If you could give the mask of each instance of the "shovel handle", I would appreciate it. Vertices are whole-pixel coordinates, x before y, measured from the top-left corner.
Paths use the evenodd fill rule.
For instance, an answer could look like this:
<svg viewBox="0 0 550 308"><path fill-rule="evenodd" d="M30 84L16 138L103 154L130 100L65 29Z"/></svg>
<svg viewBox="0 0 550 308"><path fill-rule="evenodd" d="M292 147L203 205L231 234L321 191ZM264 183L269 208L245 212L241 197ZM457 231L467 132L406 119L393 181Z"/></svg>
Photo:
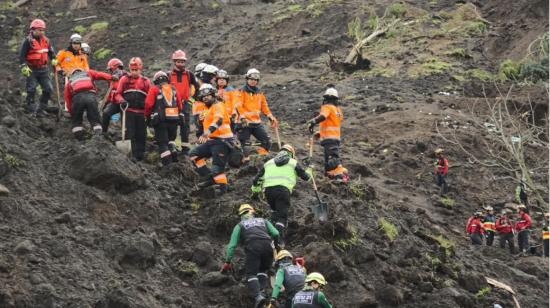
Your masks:
<svg viewBox="0 0 550 308"><path fill-rule="evenodd" d="M313 135L310 135L309 142L309 156L308 156L310 161L311 161L313 154L313 144L314 140Z"/></svg>
<svg viewBox="0 0 550 308"><path fill-rule="evenodd" d="M125 139L126 120L126 111L128 107L124 108L121 108L122 112L122 141L126 140Z"/></svg>
<svg viewBox="0 0 550 308"><path fill-rule="evenodd" d="M279 132L278 126L276 126L275 129L275 133L277 141L278 146L278 150L281 150L281 142Z"/></svg>
<svg viewBox="0 0 550 308"><path fill-rule="evenodd" d="M323 203L322 202L319 195L318 190L315 179L314 175L310 178L312 179L312 183L315 194L316 197L319 203Z"/></svg>
<svg viewBox="0 0 550 308"><path fill-rule="evenodd" d="M113 89L113 85L111 84L108 89L104 97L100 103L99 107L99 111L101 111L104 107L107 101L109 96Z"/></svg>
<svg viewBox="0 0 550 308"><path fill-rule="evenodd" d="M56 120L58 122L60 120L61 110L60 91L58 73L57 75L57 70L54 70L54 77L56 85L56 92L57 98L58 110Z"/></svg>

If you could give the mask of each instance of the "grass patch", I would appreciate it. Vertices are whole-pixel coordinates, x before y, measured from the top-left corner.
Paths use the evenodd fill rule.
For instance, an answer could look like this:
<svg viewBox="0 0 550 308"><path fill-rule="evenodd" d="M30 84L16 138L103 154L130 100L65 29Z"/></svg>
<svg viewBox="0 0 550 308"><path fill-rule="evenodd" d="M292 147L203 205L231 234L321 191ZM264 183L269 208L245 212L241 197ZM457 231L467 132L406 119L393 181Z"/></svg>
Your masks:
<svg viewBox="0 0 550 308"><path fill-rule="evenodd" d="M7 11L15 9L16 7L13 1L6 1L2 3L0 3L0 11Z"/></svg>
<svg viewBox="0 0 550 308"><path fill-rule="evenodd" d="M169 4L169 1L167 0L160 0L154 3L150 4L151 7L155 7L164 6Z"/></svg>
<svg viewBox="0 0 550 308"><path fill-rule="evenodd" d="M106 48L102 48L98 50L94 53L94 58L98 60L101 60L106 58L112 55L112 50Z"/></svg>
<svg viewBox="0 0 550 308"><path fill-rule="evenodd" d="M176 266L176 271L180 274L187 277L191 277L195 275L199 272L199 269L197 265L193 262L188 261L184 261L180 259L180 260L177 261Z"/></svg>
<svg viewBox="0 0 550 308"><path fill-rule="evenodd" d="M486 71L481 69L471 69L473 70L468 70L466 73L472 78L474 78L483 81L488 81L495 80L496 78L494 75L489 72Z"/></svg>
<svg viewBox="0 0 550 308"><path fill-rule="evenodd" d="M396 69L392 67L385 67L387 68L379 67L374 67L366 73L367 76L372 77L384 77L389 78L394 77L397 73Z"/></svg>
<svg viewBox="0 0 550 308"><path fill-rule="evenodd" d="M433 256L428 253L425 253L425 257L427 258L431 265L431 269L433 273L437 272L443 263L437 256Z"/></svg>
<svg viewBox="0 0 550 308"><path fill-rule="evenodd" d="M483 35L487 30L487 21L481 17L475 6L475 5L469 3L459 6L456 10L449 12L442 11L437 15L447 21L441 25L441 29L448 35L454 38L457 36L465 37Z"/></svg>
<svg viewBox="0 0 550 308"><path fill-rule="evenodd" d="M442 235L438 235L440 236L432 237L439 245L444 251L447 258L454 256L455 252L455 247L453 242Z"/></svg>
<svg viewBox="0 0 550 308"><path fill-rule="evenodd" d="M322 15L328 7L329 7L336 4L342 0L313 0L310 4L305 7L304 10L306 13L312 17L318 17Z"/></svg>
<svg viewBox="0 0 550 308"><path fill-rule="evenodd" d="M160 160L160 155L156 151L154 152L147 152L145 156L145 161L151 164L155 164L159 162Z"/></svg>
<svg viewBox="0 0 550 308"><path fill-rule="evenodd" d="M454 200L451 198L445 196L440 198L440 201L443 206L449 209L451 209L453 208L455 204L455 200Z"/></svg>
<svg viewBox="0 0 550 308"><path fill-rule="evenodd" d="M91 25L91 27L90 27L92 31L101 31L105 30L109 27L109 23L105 21L101 21L103 22L98 22Z"/></svg>
<svg viewBox="0 0 550 308"><path fill-rule="evenodd" d="M2 158L7 164L9 166L12 168L15 168L23 165L22 161L20 160L16 157L10 154L5 154L3 158Z"/></svg>
<svg viewBox="0 0 550 308"><path fill-rule="evenodd" d="M87 28L84 26L82 25L78 25L73 28L73 31L78 33L82 35L83 34L87 31Z"/></svg>
<svg viewBox="0 0 550 308"><path fill-rule="evenodd" d="M340 239L334 242L334 244L344 250L349 250L349 249L358 245L361 243L356 227L352 226L353 225L348 225L347 227L349 234L350 235L346 238Z"/></svg>
<svg viewBox="0 0 550 308"><path fill-rule="evenodd" d="M395 225L388 221L384 218L379 218L378 222L379 226L380 229L383 230L386 235L391 241L395 240L398 235L398 231Z"/></svg>
<svg viewBox="0 0 550 308"><path fill-rule="evenodd" d="M464 48L456 48L445 53L445 55L457 58L462 58L464 59L472 57L466 52Z"/></svg>
<svg viewBox="0 0 550 308"><path fill-rule="evenodd" d="M521 69L521 64L513 61L509 59L506 60L500 64L499 69L499 78L503 79L512 80L516 80L520 77Z"/></svg>
<svg viewBox="0 0 550 308"><path fill-rule="evenodd" d="M279 22L291 18L297 14L303 11L305 9L299 4L292 4L287 7L275 12L274 13L275 18L274 20L275 22Z"/></svg>
<svg viewBox="0 0 550 308"><path fill-rule="evenodd" d="M452 76L453 80L460 82L462 82L466 81L466 78L464 76L460 75L454 75Z"/></svg>
<svg viewBox="0 0 550 308"><path fill-rule="evenodd" d="M220 8L221 5L216 1L213 1L211 4L211 8L215 10L219 8Z"/></svg>
<svg viewBox="0 0 550 308"><path fill-rule="evenodd" d="M432 57L427 59L419 66L417 65L411 68L411 72L410 73L412 77L419 77L428 76L436 74L440 74L445 72L452 68L452 65L446 62L444 62L437 58Z"/></svg>
<svg viewBox="0 0 550 308"><path fill-rule="evenodd" d="M475 296L477 300L481 300L485 298L491 291L492 289L489 287L484 287L477 292Z"/></svg>
<svg viewBox="0 0 550 308"><path fill-rule="evenodd" d="M387 13L391 16L398 18L404 17L407 12L407 10L404 4L400 3L392 3L387 9Z"/></svg>
<svg viewBox="0 0 550 308"><path fill-rule="evenodd" d="M192 210L196 212L201 208L201 204L200 203L192 202L190 206Z"/></svg>

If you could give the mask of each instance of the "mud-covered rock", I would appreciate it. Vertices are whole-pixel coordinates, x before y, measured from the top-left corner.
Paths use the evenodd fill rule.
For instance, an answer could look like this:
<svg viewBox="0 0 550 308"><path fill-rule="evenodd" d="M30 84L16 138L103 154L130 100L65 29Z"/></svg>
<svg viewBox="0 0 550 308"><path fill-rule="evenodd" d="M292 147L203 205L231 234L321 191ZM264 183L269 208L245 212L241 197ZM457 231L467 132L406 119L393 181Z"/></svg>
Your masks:
<svg viewBox="0 0 550 308"><path fill-rule="evenodd" d="M486 280L482 275L472 272L463 272L459 274L458 281L460 285L462 287L470 292L475 293L477 292L485 286L487 285Z"/></svg>
<svg viewBox="0 0 550 308"><path fill-rule="evenodd" d="M110 242L106 245L105 249L108 255L116 261L123 267L132 267L142 269L146 269L154 265L156 261L155 256L156 250L152 240L140 232L137 232L128 236L120 236L110 240Z"/></svg>
<svg viewBox="0 0 550 308"><path fill-rule="evenodd" d="M6 126L10 128L14 126L16 123L16 119L14 117L7 115L9 116L5 116L1 119L1 123Z"/></svg>
<svg viewBox="0 0 550 308"><path fill-rule="evenodd" d="M111 190L123 193L129 193L142 187L145 183L143 174L139 168L107 142L102 140L91 140L79 148L77 153L67 158L67 172L71 177L91 186L106 190Z"/></svg>
<svg viewBox="0 0 550 308"><path fill-rule="evenodd" d="M51 284L47 283L43 283L38 285L37 285L33 291L33 299L34 307L41 308L52 308L56 307L56 296L57 296L55 288Z"/></svg>
<svg viewBox="0 0 550 308"><path fill-rule="evenodd" d="M192 257L192 261L196 263L199 266L203 266L207 265L212 258L213 249L212 248L210 243L202 241L204 242L202 242L197 243L194 247L193 255Z"/></svg>
<svg viewBox="0 0 550 308"><path fill-rule="evenodd" d="M14 250L15 253L19 255L25 255L33 251L35 248L34 244L29 240L24 240L18 244L17 245Z"/></svg>
<svg viewBox="0 0 550 308"><path fill-rule="evenodd" d="M308 266L311 271L321 271L328 281L338 282L344 280L346 277L343 263L341 259L335 251L330 243L322 242L312 242L305 247L305 252L306 260L308 260Z"/></svg>
<svg viewBox="0 0 550 308"><path fill-rule="evenodd" d="M6 196L10 194L10 190L5 186L1 184L0 185L0 196Z"/></svg>
<svg viewBox="0 0 550 308"><path fill-rule="evenodd" d="M221 273L216 271L217 272L210 272L204 275L200 278L200 281L201 285L212 287L218 287L230 281L231 280L230 276Z"/></svg>
<svg viewBox="0 0 550 308"><path fill-rule="evenodd" d="M389 285L381 285L376 287L375 292L376 299L381 302L385 303L392 306L397 306L403 303L404 297L403 292L395 286Z"/></svg>

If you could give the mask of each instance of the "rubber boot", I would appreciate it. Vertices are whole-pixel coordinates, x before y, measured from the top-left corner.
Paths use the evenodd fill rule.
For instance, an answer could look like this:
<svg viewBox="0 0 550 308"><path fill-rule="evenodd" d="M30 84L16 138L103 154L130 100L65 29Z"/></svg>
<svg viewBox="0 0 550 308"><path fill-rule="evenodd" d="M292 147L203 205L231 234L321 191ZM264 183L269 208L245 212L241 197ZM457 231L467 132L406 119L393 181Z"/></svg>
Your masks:
<svg viewBox="0 0 550 308"><path fill-rule="evenodd" d="M171 153L172 162L178 162L178 156L176 144L172 142L170 142L168 146Z"/></svg>
<svg viewBox="0 0 550 308"><path fill-rule="evenodd" d="M258 296L261 296L261 290L259 280L257 277L251 277L253 278L248 278L247 282L247 286L249 290L250 294L251 297L257 300Z"/></svg>
<svg viewBox="0 0 550 308"><path fill-rule="evenodd" d="M266 297L264 295L260 294L258 294L255 298L255 303L254 307L256 308L260 308L265 307L266 301Z"/></svg>
<svg viewBox="0 0 550 308"><path fill-rule="evenodd" d="M265 273L258 273L257 276L260 287L260 293L265 296L264 293L267 287L268 281L268 275Z"/></svg>

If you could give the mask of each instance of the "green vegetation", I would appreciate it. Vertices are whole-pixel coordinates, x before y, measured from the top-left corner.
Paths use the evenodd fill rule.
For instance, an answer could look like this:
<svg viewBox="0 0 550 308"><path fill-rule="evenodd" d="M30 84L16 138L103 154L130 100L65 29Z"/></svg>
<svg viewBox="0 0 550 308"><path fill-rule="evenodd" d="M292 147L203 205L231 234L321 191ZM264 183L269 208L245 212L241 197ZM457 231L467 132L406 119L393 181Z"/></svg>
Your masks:
<svg viewBox="0 0 550 308"><path fill-rule="evenodd" d="M481 300L485 298L487 294L489 294L490 293L492 289L489 287L485 287L481 289L475 294L476 299Z"/></svg>
<svg viewBox="0 0 550 308"><path fill-rule="evenodd" d="M452 209L454 207L455 203L455 201L451 198L445 196L440 198L440 201L443 206L449 209Z"/></svg>
<svg viewBox="0 0 550 308"><path fill-rule="evenodd" d="M197 265L193 262L188 261L184 261L180 259L180 260L177 261L176 267L176 271L184 276L186 276L190 277L196 275L199 271L199 269Z"/></svg>
<svg viewBox="0 0 550 308"><path fill-rule="evenodd" d="M426 76L443 73L449 70L452 66L451 64L443 61L435 57L427 58L420 66L415 66L411 69L411 73L412 77L419 77Z"/></svg>
<svg viewBox="0 0 550 308"><path fill-rule="evenodd" d="M440 17L446 20L442 25L441 29L447 34L451 35L453 37L460 36L465 37L483 35L487 29L487 21L481 17L474 4L468 3L467 4L461 5L455 10L450 12L443 11L438 14Z"/></svg>
<svg viewBox="0 0 550 308"><path fill-rule="evenodd" d="M447 239L442 235L441 235L434 237L432 235L432 239L433 239L438 243L440 247L444 249L445 255L448 258L454 256L455 252L455 248L454 244L451 240Z"/></svg>
<svg viewBox="0 0 550 308"><path fill-rule="evenodd" d="M356 227L349 225L348 224L347 229L350 235L346 238L340 239L335 241L334 244L344 250L347 250L360 244L361 242Z"/></svg>
<svg viewBox="0 0 550 308"><path fill-rule="evenodd" d="M13 1L6 1L2 3L0 3L0 11L6 11L15 9L16 7Z"/></svg>
<svg viewBox="0 0 550 308"><path fill-rule="evenodd" d="M432 273L433 273L437 272L443 263L437 256L433 256L428 253L425 253L425 257L427 258L431 265L431 267Z"/></svg>
<svg viewBox="0 0 550 308"><path fill-rule="evenodd" d="M387 237L392 241L396 239L398 235L398 231L395 225L388 221L384 218L379 218L378 223L379 224L379 228L383 230Z"/></svg>
<svg viewBox="0 0 550 308"><path fill-rule="evenodd" d="M106 30L108 28L109 24L108 22L104 21L100 22L98 22L91 25L91 27L90 27L92 31L99 31Z"/></svg>
<svg viewBox="0 0 550 308"><path fill-rule="evenodd" d="M313 0L312 2L305 7L304 11L308 13L311 17L318 17L323 14L326 9L331 6L339 2L341 2L341 0Z"/></svg>
<svg viewBox="0 0 550 308"><path fill-rule="evenodd" d="M466 72L470 77L483 81L488 81L495 80L496 78L494 75L489 72L486 71L481 69L471 69L473 70L469 70Z"/></svg>
<svg viewBox="0 0 550 308"><path fill-rule="evenodd" d="M519 78L521 71L521 64L513 61L509 59L506 60L500 64L499 71L499 77L502 79L512 80L516 80Z"/></svg>
<svg viewBox="0 0 550 308"><path fill-rule="evenodd" d="M169 1L167 0L160 0L154 3L150 4L151 7L157 7L164 6L169 4Z"/></svg>
<svg viewBox="0 0 550 308"><path fill-rule="evenodd" d="M23 163L16 157L10 154L3 154L5 155L1 158L12 168L15 168L21 166Z"/></svg>
<svg viewBox="0 0 550 308"><path fill-rule="evenodd" d="M450 56L457 58L462 58L464 59L472 57L462 48L456 48L452 50L445 53L445 55Z"/></svg>
<svg viewBox="0 0 550 308"><path fill-rule="evenodd" d="M500 64L498 77L502 80L509 80L521 82L535 83L539 81L547 81L549 77L548 67L549 63L548 59L549 53L548 47L549 43L549 33L544 33L533 41L529 46L525 57L521 60L517 62L508 59Z"/></svg>
<svg viewBox="0 0 550 308"><path fill-rule="evenodd" d="M192 202L190 206L193 211L196 212L201 208L201 204L196 202Z"/></svg>
<svg viewBox="0 0 550 308"><path fill-rule="evenodd" d="M83 34L87 31L87 28L84 26L82 25L78 25L73 28L73 31L78 33L82 35Z"/></svg>
<svg viewBox="0 0 550 308"><path fill-rule="evenodd" d="M158 152L154 151L156 152L146 152L145 159L145 161L151 164L155 164L159 162L160 161L160 157L158 153Z"/></svg>
<svg viewBox="0 0 550 308"><path fill-rule="evenodd" d="M94 53L94 58L98 60L101 60L106 58L112 55L112 50L106 48L102 48L98 50Z"/></svg>
<svg viewBox="0 0 550 308"><path fill-rule="evenodd" d="M400 3L392 3L387 9L387 14L396 18L399 18L404 17L407 12L407 10L404 4Z"/></svg>

